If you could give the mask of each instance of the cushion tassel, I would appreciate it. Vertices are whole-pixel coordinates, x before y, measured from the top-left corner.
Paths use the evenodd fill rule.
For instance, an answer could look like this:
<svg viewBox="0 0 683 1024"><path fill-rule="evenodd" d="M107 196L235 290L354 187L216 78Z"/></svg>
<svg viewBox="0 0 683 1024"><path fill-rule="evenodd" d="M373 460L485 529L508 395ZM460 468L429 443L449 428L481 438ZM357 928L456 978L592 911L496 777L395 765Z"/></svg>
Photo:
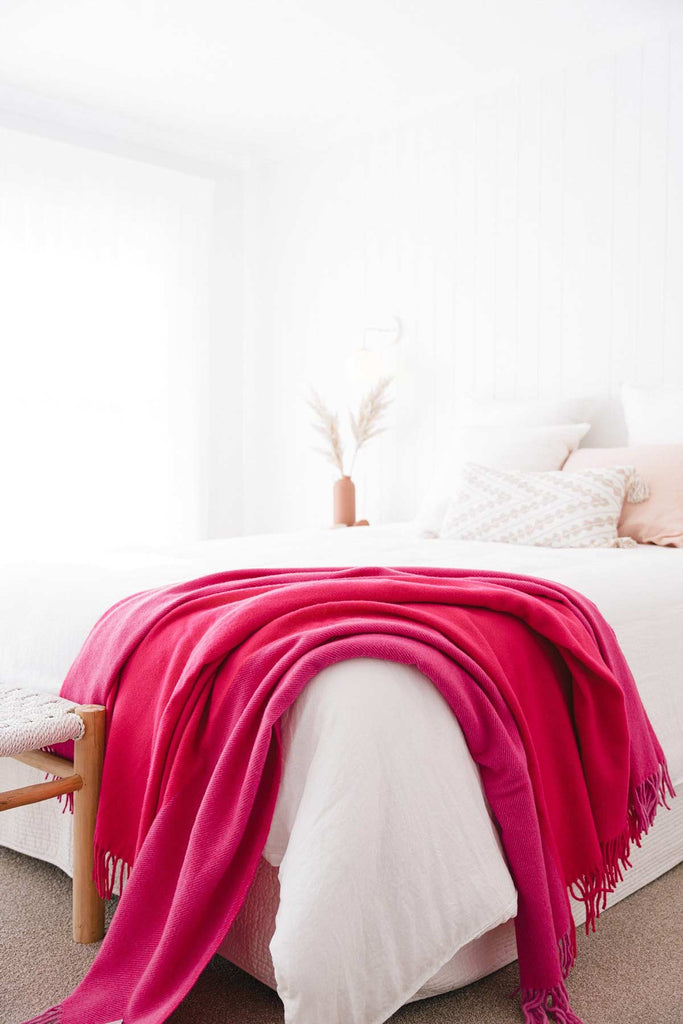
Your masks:
<svg viewBox="0 0 683 1024"><path fill-rule="evenodd" d="M640 503L646 500L650 497L650 490L647 484L641 475L635 469L631 476L626 496L627 503Z"/></svg>

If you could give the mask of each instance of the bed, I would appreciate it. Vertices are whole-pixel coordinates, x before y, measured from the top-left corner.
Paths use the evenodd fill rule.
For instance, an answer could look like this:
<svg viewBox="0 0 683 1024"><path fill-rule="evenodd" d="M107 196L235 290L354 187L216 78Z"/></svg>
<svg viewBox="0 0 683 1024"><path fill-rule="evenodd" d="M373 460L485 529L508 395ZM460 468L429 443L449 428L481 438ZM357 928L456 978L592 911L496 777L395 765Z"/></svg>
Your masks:
<svg viewBox="0 0 683 1024"><path fill-rule="evenodd" d="M379 1024L404 1002L461 987L514 959L516 895L480 785L457 723L437 691L414 668L359 658L325 670L308 686L286 717L283 729L285 760L283 781L263 861L244 907L221 947L222 954L279 991L290 1023L325 1020L332 1024ZM72 553L68 560L18 560L4 568L0 590L0 680L55 691L92 624L114 601L137 590L233 568L360 565L438 566L503 570L553 579L577 589L596 603L615 631L636 679L645 706L667 756L673 785L683 786L683 550L641 545L634 549L569 550L418 538L412 525L400 525L241 538L174 548ZM0 843L71 871L70 824L53 802L25 807L0 818ZM609 902L613 903L683 861L683 810L676 800L635 853L633 867ZM0 764L0 789L23 784L31 770L13 761Z"/></svg>

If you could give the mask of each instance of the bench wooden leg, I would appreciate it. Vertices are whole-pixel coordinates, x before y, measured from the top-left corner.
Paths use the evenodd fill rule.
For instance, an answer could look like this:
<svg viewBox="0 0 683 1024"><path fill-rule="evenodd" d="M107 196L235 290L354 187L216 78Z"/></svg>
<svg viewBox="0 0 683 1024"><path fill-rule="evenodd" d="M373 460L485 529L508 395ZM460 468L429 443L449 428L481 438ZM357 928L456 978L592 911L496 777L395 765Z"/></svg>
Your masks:
<svg viewBox="0 0 683 1024"><path fill-rule="evenodd" d="M99 896L93 878L94 859L93 842L96 817L101 783L105 736L105 709L97 706L85 705L77 707L76 712L84 721L85 729L83 737L74 743L74 768L83 781L82 788L74 792L74 820L73 931L73 937L76 942L86 944L98 941L104 936L104 902Z"/></svg>

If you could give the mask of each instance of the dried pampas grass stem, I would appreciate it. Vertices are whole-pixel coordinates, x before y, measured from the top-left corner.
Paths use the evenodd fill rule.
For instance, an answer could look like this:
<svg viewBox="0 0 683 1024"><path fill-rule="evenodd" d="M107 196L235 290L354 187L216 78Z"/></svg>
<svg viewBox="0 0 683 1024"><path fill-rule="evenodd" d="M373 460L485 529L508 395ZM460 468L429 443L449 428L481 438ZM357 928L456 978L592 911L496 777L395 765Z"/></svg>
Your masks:
<svg viewBox="0 0 683 1024"><path fill-rule="evenodd" d="M384 377L365 395L361 401L357 417L350 413L350 420L353 437L356 445L351 465L350 474L352 473L359 451L368 441L382 433L386 428L380 422L389 406L391 400L388 396L387 392L392 380L390 377Z"/></svg>
<svg viewBox="0 0 683 1024"><path fill-rule="evenodd" d="M352 474L359 451L371 440L387 428L380 423L391 401L387 394L392 378L386 377L378 381L376 385L362 398L357 416L349 412L352 436L356 443L348 475ZM338 469L340 475L344 476L343 457L344 452L341 438L338 414L330 411L316 391L311 389L308 404L314 414L313 428L325 439L325 446L316 449L333 465Z"/></svg>
<svg viewBox="0 0 683 1024"><path fill-rule="evenodd" d="M308 404L315 414L314 429L323 436L326 442L326 447L316 449L324 455L326 459L338 469L343 476L343 447L340 434L338 414L330 412L316 391L312 389L308 400Z"/></svg>

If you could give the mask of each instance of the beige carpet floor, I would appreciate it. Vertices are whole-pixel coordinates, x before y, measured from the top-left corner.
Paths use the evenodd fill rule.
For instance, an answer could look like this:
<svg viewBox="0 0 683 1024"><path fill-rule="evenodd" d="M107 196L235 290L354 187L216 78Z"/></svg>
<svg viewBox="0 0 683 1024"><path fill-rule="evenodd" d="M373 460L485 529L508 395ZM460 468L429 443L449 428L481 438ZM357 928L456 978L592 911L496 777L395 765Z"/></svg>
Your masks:
<svg viewBox="0 0 683 1024"><path fill-rule="evenodd" d="M579 938L579 957L569 982L573 1007L588 1024L683 1024L683 864L605 913L596 935ZM70 936L70 882L59 869L0 848L0 1024L17 1024L67 995L87 970L97 948L73 945ZM173 1024L282 1024L284 1016L277 995L218 956L211 962L195 987L172 1018ZM458 992L405 1006L391 1020L398 1024L520 1024L522 1017L517 1000L508 998L516 983L516 963Z"/></svg>

